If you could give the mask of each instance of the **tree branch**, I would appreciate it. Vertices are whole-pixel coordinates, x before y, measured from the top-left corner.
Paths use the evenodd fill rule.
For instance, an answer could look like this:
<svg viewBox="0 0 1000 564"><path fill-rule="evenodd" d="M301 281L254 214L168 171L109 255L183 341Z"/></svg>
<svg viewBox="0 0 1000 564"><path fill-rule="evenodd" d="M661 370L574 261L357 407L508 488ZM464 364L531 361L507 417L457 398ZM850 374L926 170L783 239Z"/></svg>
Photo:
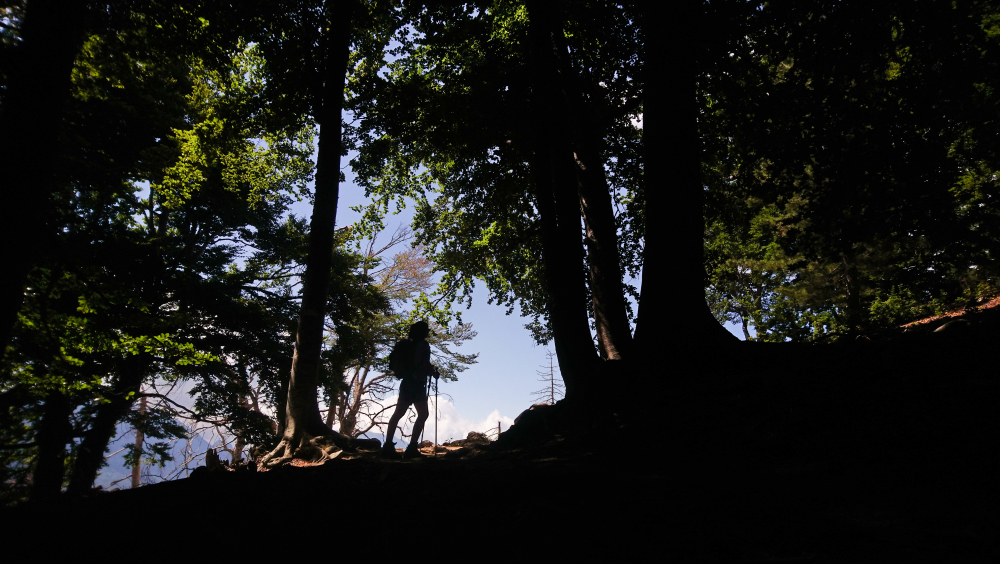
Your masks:
<svg viewBox="0 0 1000 564"><path fill-rule="evenodd" d="M31 448L39 445L36 441L31 443L21 443L6 445L0 445L0 450L12 450L24 448Z"/></svg>
<svg viewBox="0 0 1000 564"><path fill-rule="evenodd" d="M222 426L228 430L231 434L233 431L228 426L225 420L219 420L205 419L192 410L182 405L162 394L158 393L141 393L137 396L153 397L167 401L175 407L189 414L184 418L200 423L206 423L215 426Z"/></svg>

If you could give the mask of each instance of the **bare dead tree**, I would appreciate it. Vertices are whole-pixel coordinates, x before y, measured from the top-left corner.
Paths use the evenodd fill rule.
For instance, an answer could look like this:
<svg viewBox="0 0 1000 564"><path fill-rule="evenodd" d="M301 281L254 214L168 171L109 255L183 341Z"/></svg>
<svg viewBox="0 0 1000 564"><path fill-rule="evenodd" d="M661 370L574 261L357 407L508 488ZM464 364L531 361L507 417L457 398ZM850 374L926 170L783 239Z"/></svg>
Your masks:
<svg viewBox="0 0 1000 564"><path fill-rule="evenodd" d="M539 381L543 382L547 385L538 391L532 392L535 403L544 403L553 404L564 396L564 385L559 377L556 376L557 366L555 359L556 355L551 351L546 350L546 355L548 363L539 366L543 369L535 372L540 376Z"/></svg>
<svg viewBox="0 0 1000 564"><path fill-rule="evenodd" d="M348 368L345 378L348 385L325 414L325 424L332 429L337 425L341 434L354 439L372 431L385 433L388 420L386 416L396 405L384 405L384 399L391 394L395 386L395 378L384 371L387 356L395 343L409 315L405 310L408 302L433 288L433 264L425 258L421 247L410 247L389 256L388 252L413 238L412 229L401 224L385 244L378 243L379 232L374 233L363 245L362 279L370 282L392 303L392 311L371 315L359 328L368 344L367 353ZM432 363L440 369L444 378L451 377L465 365L475 362L476 355L462 355L452 349L477 335L470 324L452 328L440 327L431 319L432 335L428 338L432 351ZM331 332L330 340L337 336Z"/></svg>
<svg viewBox="0 0 1000 564"><path fill-rule="evenodd" d="M131 488L138 488L141 484L141 463L144 439L144 433L141 428L137 428L134 446L134 451L136 455L133 463L131 475ZM144 396L140 398L138 410L141 415L147 411L148 397Z"/></svg>

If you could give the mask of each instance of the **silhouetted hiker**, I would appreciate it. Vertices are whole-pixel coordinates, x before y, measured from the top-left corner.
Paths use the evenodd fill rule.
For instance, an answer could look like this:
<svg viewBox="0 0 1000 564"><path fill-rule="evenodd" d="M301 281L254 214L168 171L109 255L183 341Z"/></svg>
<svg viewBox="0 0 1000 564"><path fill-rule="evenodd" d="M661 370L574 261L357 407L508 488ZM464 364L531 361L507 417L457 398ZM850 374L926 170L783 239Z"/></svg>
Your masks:
<svg viewBox="0 0 1000 564"><path fill-rule="evenodd" d="M412 431L411 440L404 454L407 459L424 456L418 451L417 446L419 438L429 414L426 390L427 378L432 375L438 377L437 371L430 361L430 348L426 338L429 333L429 325L423 321L418 321L409 327L408 338L396 344L390 356L390 367L401 381L398 402L394 412L390 418L385 444L382 450L382 456L396 457L396 453L393 440L397 424L411 404L415 407L418 416Z"/></svg>

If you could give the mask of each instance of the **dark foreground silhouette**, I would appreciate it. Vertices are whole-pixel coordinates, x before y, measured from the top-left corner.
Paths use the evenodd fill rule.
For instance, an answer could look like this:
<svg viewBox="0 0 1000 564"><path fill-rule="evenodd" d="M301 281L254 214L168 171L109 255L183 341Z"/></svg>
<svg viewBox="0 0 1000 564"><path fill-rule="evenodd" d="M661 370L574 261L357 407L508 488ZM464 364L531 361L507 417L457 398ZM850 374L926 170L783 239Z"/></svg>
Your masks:
<svg viewBox="0 0 1000 564"><path fill-rule="evenodd" d="M296 558L317 549L334 555L436 552L467 560L509 556L534 560L587 553L591 560L682 562L996 562L1000 557L1000 379L995 358L1000 315L983 311L934 333L946 320L848 345L804 346L745 344L730 358L711 358L712 372L666 380L661 389L610 393L595 404L565 403L533 409L496 442L484 447L473 446L445 457L405 461L378 459L374 449L307 467L288 466L265 473L203 472L197 477L124 491L64 499L3 512L8 553L87 552L113 546L116 538L149 539L168 552L196 537L233 546L237 556L273 552ZM627 381L630 366L608 363L607 382ZM57 542L17 543L40 529ZM399 527L384 526L389 507L398 518Z"/></svg>

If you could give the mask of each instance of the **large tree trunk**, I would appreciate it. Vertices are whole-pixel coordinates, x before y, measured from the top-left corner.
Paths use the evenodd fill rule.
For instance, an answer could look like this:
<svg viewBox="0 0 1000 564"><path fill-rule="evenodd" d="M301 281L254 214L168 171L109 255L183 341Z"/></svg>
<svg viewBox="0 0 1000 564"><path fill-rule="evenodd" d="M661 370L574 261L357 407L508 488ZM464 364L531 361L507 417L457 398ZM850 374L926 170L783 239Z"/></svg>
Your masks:
<svg viewBox="0 0 1000 564"><path fill-rule="evenodd" d="M0 356L9 344L13 324L23 301L23 290L28 274L40 251L44 250L44 239L47 235L49 200L59 181L59 153L53 149L58 142L65 102L70 92L72 64L82 44L86 4L80 0L33 0L28 2L21 30L21 43L14 52L0 110L3 133L0 137L0 152L5 164L0 180L3 203L0 207L0 261L4 266L4 275L0 277Z"/></svg>
<svg viewBox="0 0 1000 564"><path fill-rule="evenodd" d="M109 396L105 398L107 402L100 405L88 429L85 433L78 449L68 488L69 493L77 494L86 492L91 489L100 469L104 464L104 454L115 432L117 423L123 419L134 404L153 359L150 354L143 352L126 357L119 364L117 378Z"/></svg>
<svg viewBox="0 0 1000 564"><path fill-rule="evenodd" d="M59 494L63 483L66 446L72 438L72 427L70 420L72 409L68 396L59 391L53 391L46 397L37 436L38 452L36 463L32 476L31 498L35 500L53 497Z"/></svg>
<svg viewBox="0 0 1000 564"><path fill-rule="evenodd" d="M653 46L664 46L658 35L668 26L650 13L654 8L646 1L642 24L646 29L646 42L643 114L645 225L643 273L635 345L649 356L662 356L662 349L667 343L677 353L669 355L677 360L711 347L738 342L712 315L705 298L704 241L704 190L700 175L701 159L696 91L697 61L687 40L705 38L700 32L700 0L684 0L670 5L670 9L656 10L658 16L670 17L672 33L664 34L668 41L662 50Z"/></svg>
<svg viewBox="0 0 1000 564"><path fill-rule="evenodd" d="M561 33L559 22L553 13L554 6L546 0L527 1L529 16L529 36L531 56L532 119L536 129L534 154L531 166L541 224L544 270L550 322L568 399L585 392L595 378L598 358L590 332L587 311L580 206L575 166L568 136L570 129L564 118L565 93L560 91L558 76L560 70L554 33Z"/></svg>
<svg viewBox="0 0 1000 564"><path fill-rule="evenodd" d="M281 464L292 458L315 437L329 437L337 446L347 446L347 441L325 425L319 410L317 396L323 336L333 252L339 187L341 146L342 142L341 123L345 79L350 48L351 19L355 0L327 0L326 15L330 27L324 45L326 50L322 102L318 117L321 128L318 145L314 206L311 218L306 269L302 279L303 286L298 327L285 408L282 442L263 460L271 465ZM310 457L316 450L309 449Z"/></svg>

